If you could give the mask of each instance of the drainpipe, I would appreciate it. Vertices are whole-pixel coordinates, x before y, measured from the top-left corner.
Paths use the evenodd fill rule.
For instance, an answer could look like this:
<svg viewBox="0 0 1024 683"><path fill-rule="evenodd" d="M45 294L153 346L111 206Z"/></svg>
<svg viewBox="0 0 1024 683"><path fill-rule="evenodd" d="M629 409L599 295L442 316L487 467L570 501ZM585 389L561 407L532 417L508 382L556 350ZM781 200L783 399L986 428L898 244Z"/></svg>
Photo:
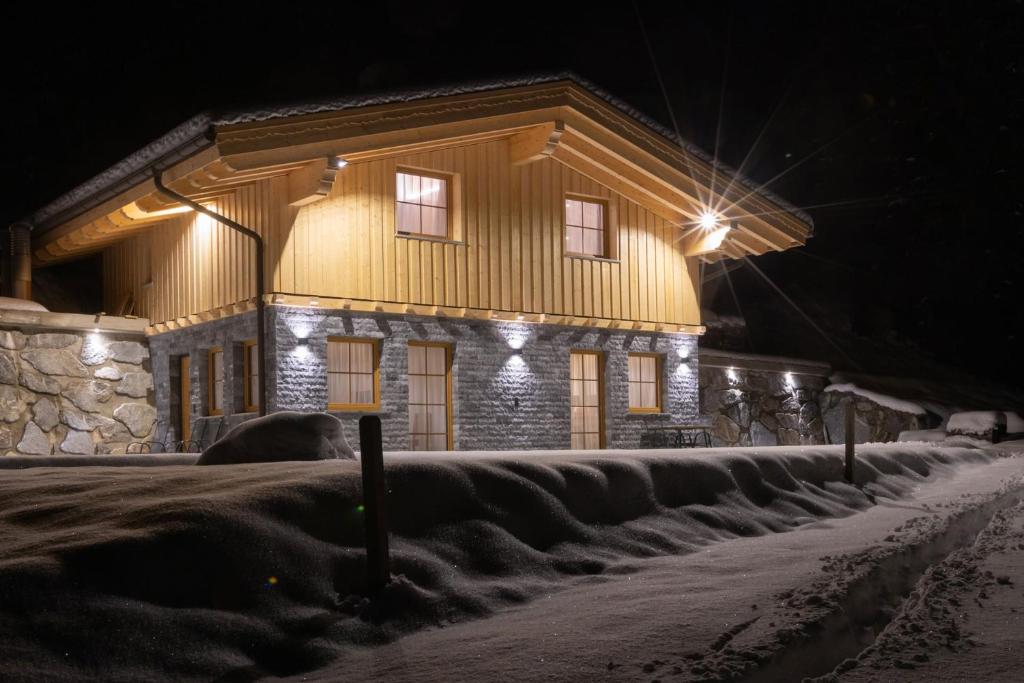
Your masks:
<svg viewBox="0 0 1024 683"><path fill-rule="evenodd" d="M12 224L9 229L9 242L11 251L10 270L11 293L13 297L27 300L31 300L31 282L32 276L30 243L31 245L31 225L23 221Z"/></svg>
<svg viewBox="0 0 1024 683"><path fill-rule="evenodd" d="M259 393L259 416L266 415L267 398L266 385L266 355L265 322L264 318L265 304L263 299L264 289L264 242L259 233L215 212L168 188L162 182L162 170L153 168L153 177L156 188L162 194L205 215L254 241L256 248L256 309L257 321Z"/></svg>

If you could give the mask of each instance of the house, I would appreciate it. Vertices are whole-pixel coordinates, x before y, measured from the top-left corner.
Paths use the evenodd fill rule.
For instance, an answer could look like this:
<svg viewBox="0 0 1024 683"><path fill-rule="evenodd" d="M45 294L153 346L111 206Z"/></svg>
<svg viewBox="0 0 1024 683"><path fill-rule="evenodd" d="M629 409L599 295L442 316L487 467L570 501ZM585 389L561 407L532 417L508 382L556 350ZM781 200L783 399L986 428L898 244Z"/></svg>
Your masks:
<svg viewBox="0 0 1024 683"><path fill-rule="evenodd" d="M102 253L105 310L146 317L157 414L156 441L206 438L262 411L330 411L348 422L351 435L361 414L380 414L388 450L636 447L647 426L697 418L701 283L703 265L802 246L813 230L810 218L604 91L570 73L195 117L95 178L65 194L11 231L36 266ZM16 256L14 283L26 291L25 272Z"/></svg>

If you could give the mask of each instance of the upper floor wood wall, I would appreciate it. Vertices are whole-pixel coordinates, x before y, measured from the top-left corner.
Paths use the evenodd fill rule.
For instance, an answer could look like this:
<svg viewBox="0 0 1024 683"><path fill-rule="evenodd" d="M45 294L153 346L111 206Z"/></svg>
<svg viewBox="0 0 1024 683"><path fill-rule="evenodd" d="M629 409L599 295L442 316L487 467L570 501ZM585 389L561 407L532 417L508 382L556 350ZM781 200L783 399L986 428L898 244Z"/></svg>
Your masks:
<svg viewBox="0 0 1024 683"><path fill-rule="evenodd" d="M683 257L679 228L550 158L517 167L508 162L508 141L498 141L351 164L340 172L329 197L301 208L287 206L285 179L265 180L217 202L215 209L260 232L266 240L267 285L270 291L302 295L695 325L699 324L696 260ZM183 214L104 251L106 307L112 311L130 291L138 313L160 323L226 305L253 296L252 247L249 241L201 215ZM443 242L397 236L394 230L394 176L396 166L431 169L457 174L461 188L461 219L455 241ZM612 208L610 260L564 257L563 203L565 192L604 197Z"/></svg>

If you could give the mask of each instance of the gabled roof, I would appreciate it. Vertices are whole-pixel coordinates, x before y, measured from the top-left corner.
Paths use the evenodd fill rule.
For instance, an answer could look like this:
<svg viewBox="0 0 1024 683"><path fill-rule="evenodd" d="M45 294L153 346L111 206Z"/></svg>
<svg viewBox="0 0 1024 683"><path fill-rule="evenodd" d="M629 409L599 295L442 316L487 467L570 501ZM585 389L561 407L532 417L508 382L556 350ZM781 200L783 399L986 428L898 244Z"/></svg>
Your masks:
<svg viewBox="0 0 1024 683"><path fill-rule="evenodd" d="M113 234L103 229L104 219L122 227L125 222L140 226L166 217L159 211L171 208L161 198L150 198L152 167L159 167L186 184L178 190L195 197L195 183L186 183L185 175L204 169L204 176L216 177L224 188L237 187L242 178L251 181L272 175L297 172L329 146L330 134L321 134L325 121L334 124L345 120L347 140L355 135L374 136L377 118L383 120L394 110L402 107L408 117L403 126L452 124L463 117L492 118L508 136L538 125L539 119L522 118L523 112L561 106L589 109L584 113L606 127L616 124L615 116L633 124L613 132L633 137L632 142L690 176L717 174L721 184L740 189L725 201L762 202L749 212L753 221L789 223L778 231L788 237L777 244L761 239L771 249L782 249L803 242L814 228L811 216L716 160L704 151L613 95L569 71L504 79L352 96L313 102L199 114L32 214L35 242L49 243L57 239L50 231L68 236L70 228L100 221L93 233L83 232L74 240L65 239L62 248L35 252L39 260L49 260L89 248L89 235ZM609 150L583 135L573 158L591 157ZM274 147L274 143L308 148L308 156L256 154ZM434 102L477 103L477 107L439 117ZM580 171L596 175L612 160L603 158ZM536 101L523 104L501 94L529 93ZM480 128L452 138L465 140L484 139ZM640 170L652 176L662 176L654 164ZM693 195L700 195L699 178L693 178ZM630 158L629 150L617 150L620 160ZM578 96L558 99L553 96L562 91ZM570 158L568 153L551 155L563 162ZM759 253L750 241L745 251ZM599 112L594 102L602 103L607 112ZM97 247L110 242L98 239ZM306 174L316 176L316 167ZM642 131L656 134L656 140ZM519 113L521 120L509 118Z"/></svg>

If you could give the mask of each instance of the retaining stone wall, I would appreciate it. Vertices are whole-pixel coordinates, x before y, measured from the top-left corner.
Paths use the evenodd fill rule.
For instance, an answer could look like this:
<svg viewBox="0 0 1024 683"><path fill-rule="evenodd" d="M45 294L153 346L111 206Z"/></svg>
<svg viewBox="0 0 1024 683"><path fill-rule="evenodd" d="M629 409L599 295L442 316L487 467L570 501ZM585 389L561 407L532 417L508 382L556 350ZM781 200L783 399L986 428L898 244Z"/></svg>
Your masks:
<svg viewBox="0 0 1024 683"><path fill-rule="evenodd" d="M28 455L122 453L131 442L151 440L156 414L148 348L142 337L101 335L75 331L25 328L0 330L0 453Z"/></svg>

